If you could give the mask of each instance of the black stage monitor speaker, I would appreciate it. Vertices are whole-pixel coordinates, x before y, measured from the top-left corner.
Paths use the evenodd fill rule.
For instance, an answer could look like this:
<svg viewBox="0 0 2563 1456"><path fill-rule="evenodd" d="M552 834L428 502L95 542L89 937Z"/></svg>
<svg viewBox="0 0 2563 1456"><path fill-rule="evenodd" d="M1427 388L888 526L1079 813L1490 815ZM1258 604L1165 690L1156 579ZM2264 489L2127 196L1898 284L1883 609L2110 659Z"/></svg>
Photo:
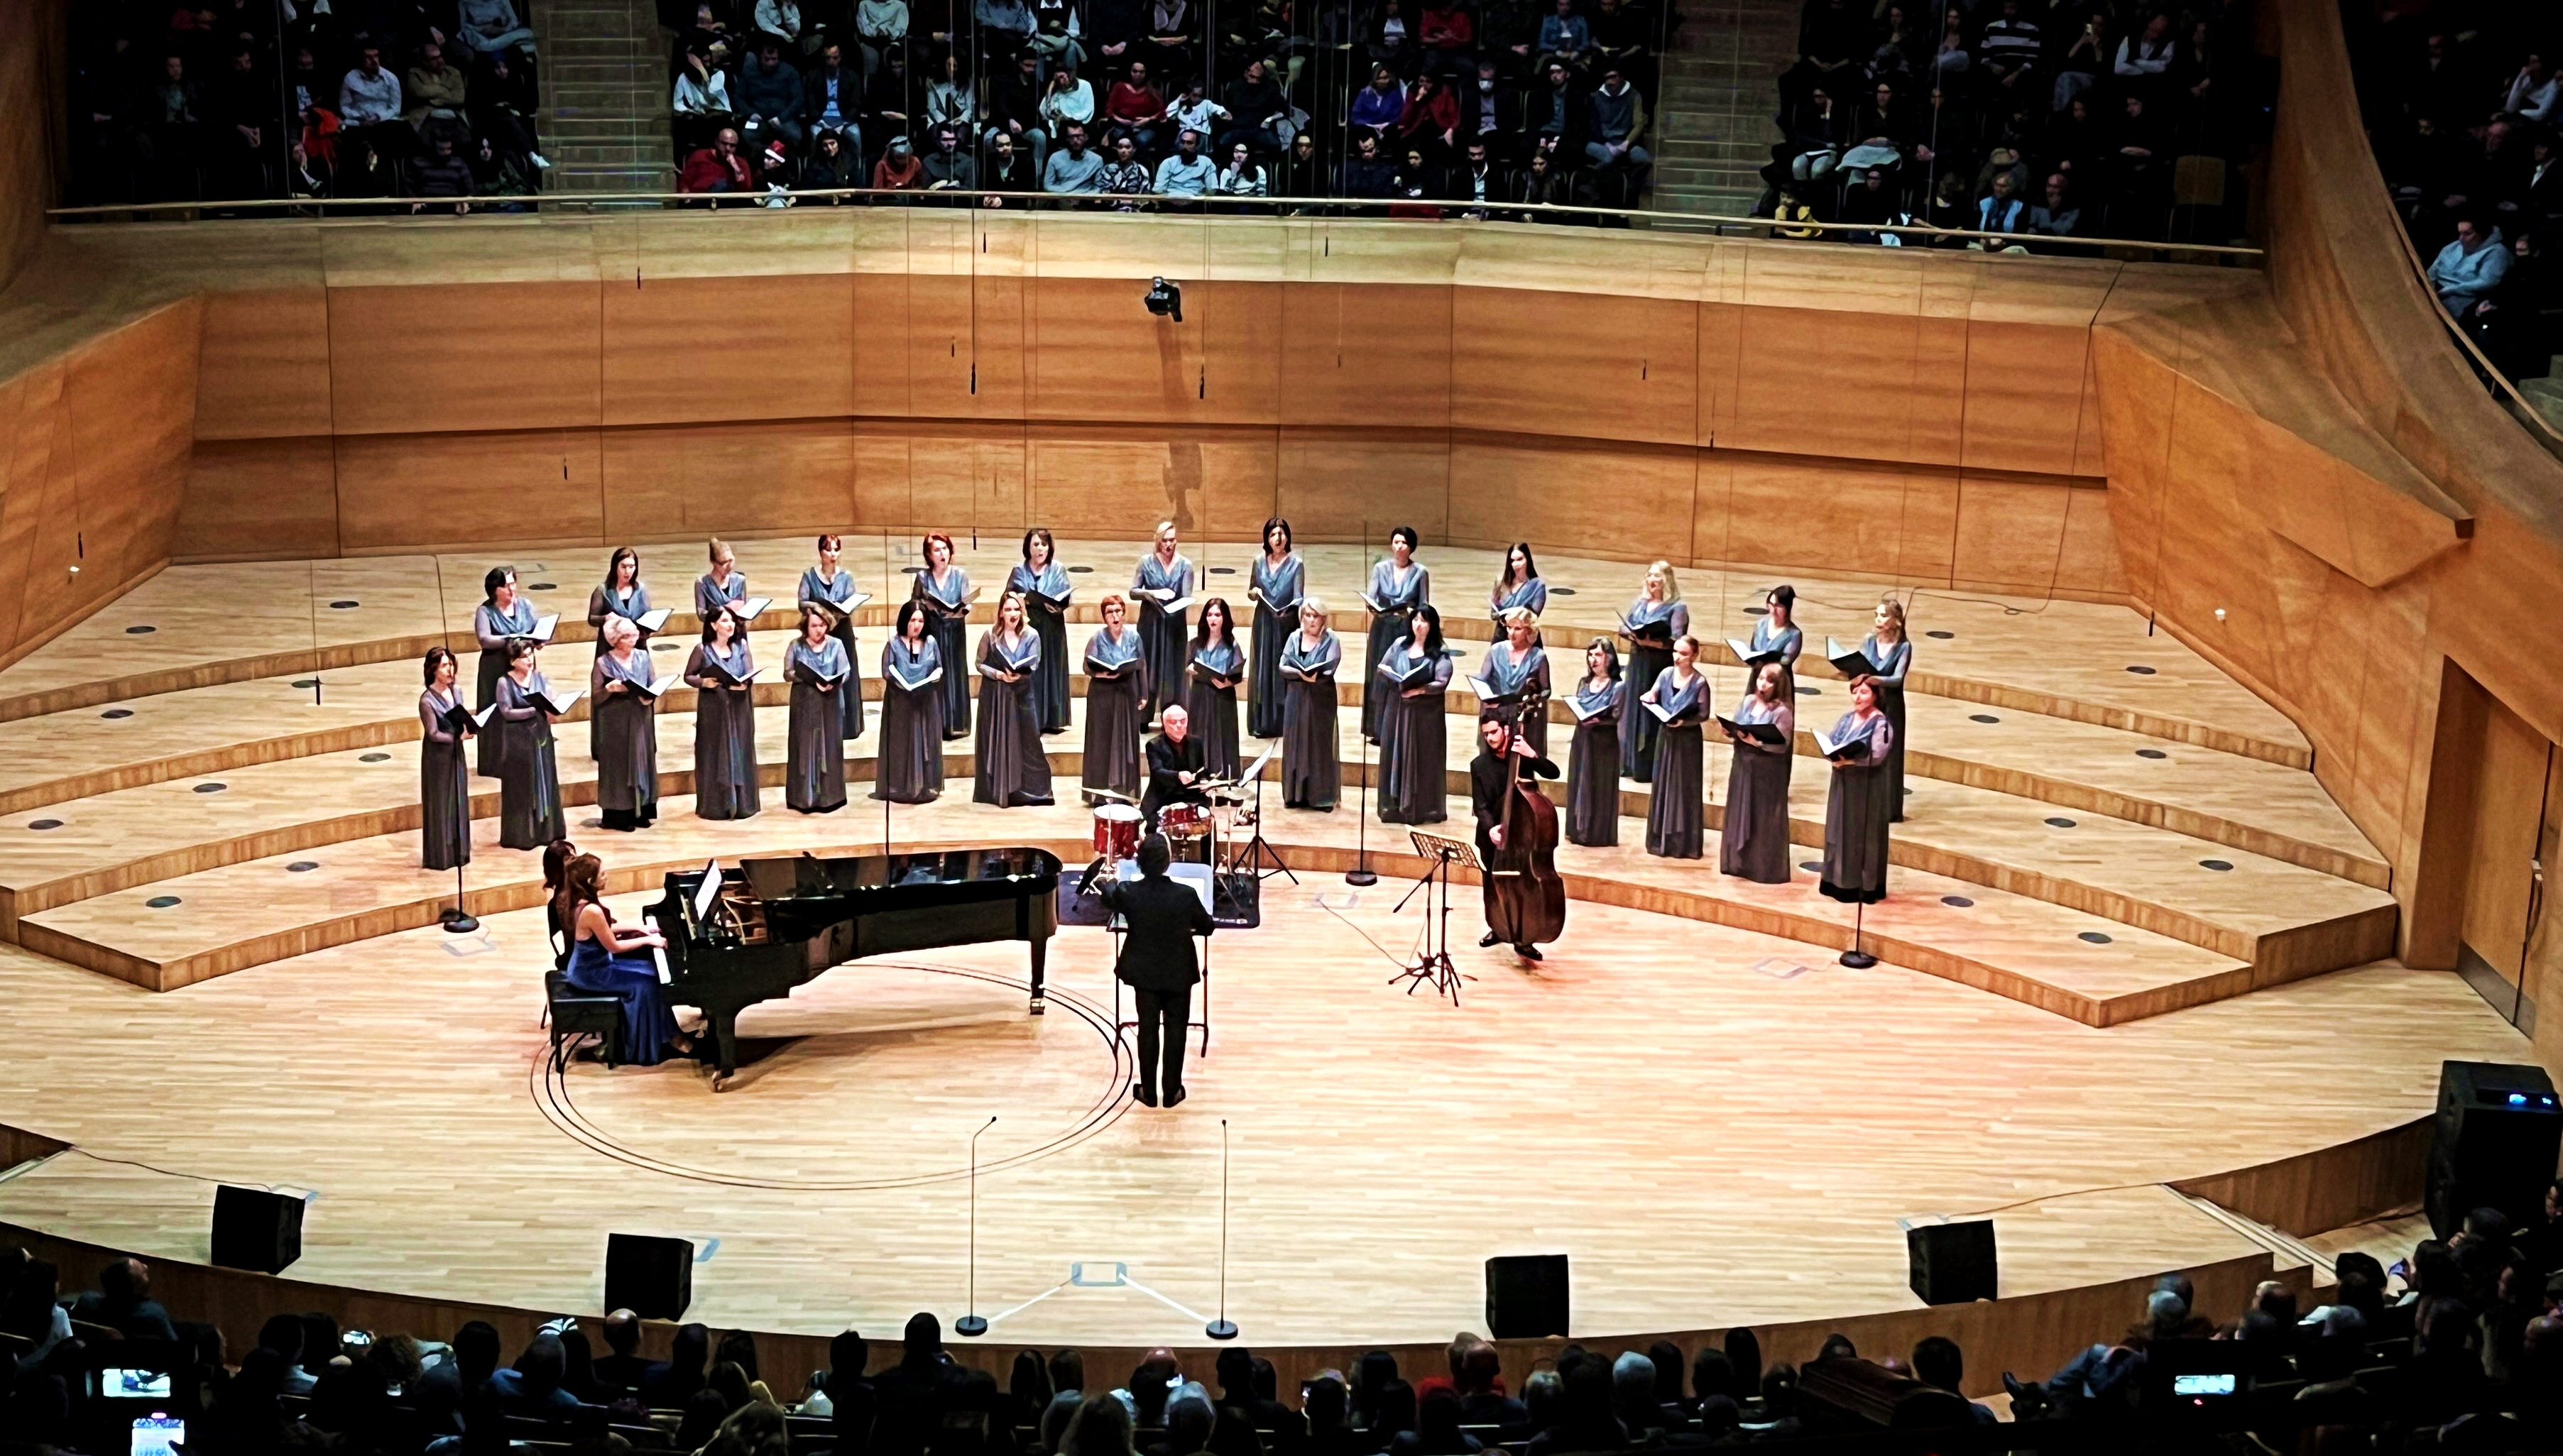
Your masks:
<svg viewBox="0 0 2563 1456"><path fill-rule="evenodd" d="M211 1261L214 1265L276 1274L298 1260L304 1206L302 1199L266 1190L219 1184L213 1213Z"/></svg>
<svg viewBox="0 0 2563 1456"><path fill-rule="evenodd" d="M1907 1228L1909 1283L1914 1293L1928 1305L1944 1305L1996 1299L1998 1282L1994 1223L1989 1217L1958 1222L1916 1225Z"/></svg>
<svg viewBox="0 0 2563 1456"><path fill-rule="evenodd" d="M1569 1327L1569 1262L1566 1254L1494 1256L1485 1261L1486 1319L1492 1339L1535 1339L1567 1336Z"/></svg>
<svg viewBox="0 0 2563 1456"><path fill-rule="evenodd" d="M629 1309L643 1319L678 1320L690 1304L690 1281L695 1245L684 1239L611 1233L607 1253L605 1304L607 1310Z"/></svg>
<svg viewBox="0 0 2563 1456"><path fill-rule="evenodd" d="M2426 1188L2426 1206L2431 1225L2440 1239L2452 1236L2471 1209L2488 1206L2508 1214L2513 1227L2528 1227L2541 1219L2543 1192L2557 1172L2558 1152L2563 1150L2563 1115L2550 1077L2538 1066L2448 1061L2443 1066Z"/></svg>

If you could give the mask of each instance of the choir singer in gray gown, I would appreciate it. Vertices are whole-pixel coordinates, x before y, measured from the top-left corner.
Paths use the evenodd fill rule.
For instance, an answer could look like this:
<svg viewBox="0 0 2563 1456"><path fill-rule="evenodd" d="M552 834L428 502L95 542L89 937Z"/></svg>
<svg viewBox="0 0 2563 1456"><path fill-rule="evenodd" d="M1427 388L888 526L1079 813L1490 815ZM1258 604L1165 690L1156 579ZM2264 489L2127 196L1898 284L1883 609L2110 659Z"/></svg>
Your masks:
<svg viewBox="0 0 2563 1456"><path fill-rule="evenodd" d="M1781 735L1781 742L1767 745L1750 737L1732 737L1719 860L1722 873L1762 883L1781 884L1789 882L1791 853L1789 792L1794 760L1794 683L1788 667L1775 660L1755 669L1752 690L1738 703L1730 720L1741 725L1768 725Z"/></svg>
<svg viewBox="0 0 2563 1456"><path fill-rule="evenodd" d="M754 816L762 808L757 759L752 682L756 670L743 626L732 613L716 614L704 629L703 640L690 651L683 679L697 690L694 758L696 815L703 819L736 819Z"/></svg>
<svg viewBox="0 0 2563 1456"><path fill-rule="evenodd" d="M1128 602L1119 593L1106 594L1097 608L1103 627L1089 638L1084 662L1087 679L1082 781L1089 807L1102 802L1093 791L1101 789L1135 804L1142 794L1141 719L1145 697L1145 666L1142 643L1128 620Z"/></svg>
<svg viewBox="0 0 2563 1456"><path fill-rule="evenodd" d="M955 549L950 535L935 531L922 537L924 568L912 579L911 600L925 604L929 627L947 670L939 686L943 700L942 736L946 741L967 737L971 728L971 674L958 668L968 660L966 628L972 610L970 581L967 572L953 563Z"/></svg>
<svg viewBox="0 0 2563 1456"><path fill-rule="evenodd" d="M1026 621L1025 605L1021 597L1009 593L999 603L996 623L983 637L977 663L981 689L973 801L1008 808L1052 804L1053 781L1040 735L1033 694L1042 644Z"/></svg>
<svg viewBox="0 0 2563 1456"><path fill-rule="evenodd" d="M536 699L547 698L552 689L538 669L535 642L518 637L507 644L508 668L497 684L493 722L500 745L500 845L512 849L539 849L566 835L551 717Z"/></svg>
<svg viewBox="0 0 2563 1456"><path fill-rule="evenodd" d="M830 614L814 606L803 609L802 632L787 651L783 671L790 684L786 800L788 808L803 814L833 813L846 805L844 717L838 705L845 692L861 690L846 645L830 633Z"/></svg>
<svg viewBox="0 0 2563 1456"><path fill-rule="evenodd" d="M640 579L641 560L634 547L618 547L610 558L607 576L591 593L586 614L589 626L596 631L594 654L602 657L609 649L605 627L617 618L632 621L641 632L637 645L646 650L649 633L638 621L652 611L649 592ZM590 723L591 758L602 757L601 724L592 707Z"/></svg>
<svg viewBox="0 0 2563 1456"><path fill-rule="evenodd" d="M1884 897L1890 842L1891 801L1885 796L1889 780L1885 766L1894 735L1892 727L1879 706L1875 682L1865 674L1852 680L1850 691L1853 708L1838 720L1831 732L1833 746L1821 893L1844 903L1873 904Z"/></svg>
<svg viewBox="0 0 2563 1456"><path fill-rule="evenodd" d="M1165 705L1184 703L1189 680L1187 629L1189 606L1167 607L1190 602L1196 579L1194 565L1180 554L1177 530L1172 521L1158 523L1151 552L1140 559L1135 569L1130 595L1141 603L1137 627L1147 666L1142 731L1150 729Z"/></svg>
<svg viewBox="0 0 2563 1456"><path fill-rule="evenodd" d="M1021 563L1009 571L1005 591L1024 597L1029 624L1041 642L1042 656L1034 693L1037 721L1044 736L1065 731L1072 723L1067 615L1074 591L1071 576L1057 558L1054 538L1047 528L1034 527L1023 538Z"/></svg>
<svg viewBox="0 0 2563 1456"><path fill-rule="evenodd" d="M1372 614L1366 642L1363 729L1366 738L1385 747L1381 719L1393 702L1382 692L1376 669L1385 655L1409 639L1416 609L1430 601L1430 570L1412 559L1421 539L1411 526L1400 525L1390 533L1390 558L1373 564L1366 592L1366 603Z"/></svg>
<svg viewBox="0 0 2563 1456"><path fill-rule="evenodd" d="M1672 639L1689 633L1689 609L1680 603L1678 583L1669 562L1660 560L1650 566L1644 578L1641 593L1624 615L1623 629L1631 643L1626 676L1632 694L1643 694L1670 663ZM1622 716L1621 743L1622 773L1638 783L1650 783L1656 773L1659 720L1634 702Z"/></svg>
<svg viewBox="0 0 2563 1456"><path fill-rule="evenodd" d="M829 636L841 645L845 658L844 683L829 695L840 716L840 739L859 738L865 731L865 713L859 662L859 647L851 606L860 591L852 574L841 566L842 539L834 534L823 534L816 539L817 564L805 569L798 586L796 601L804 613L817 606L829 623Z"/></svg>
<svg viewBox="0 0 2563 1456"><path fill-rule="evenodd" d="M1373 679L1374 694L1381 702L1379 753L1381 776L1377 812L1384 823L1434 823L1447 819L1447 756L1446 696L1452 672L1452 661L1445 652L1438 612L1428 604L1419 604L1411 616L1409 637L1385 651Z"/></svg>
<svg viewBox="0 0 2563 1456"><path fill-rule="evenodd" d="M1698 642L1685 634L1673 641L1672 660L1629 711L1660 723L1656 769L1651 797L1646 847L1649 853L1665 857L1699 858L1703 856L1704 833L1702 722L1711 714L1707 679L1696 670ZM1667 714L1662 720L1644 705L1656 704Z"/></svg>
<svg viewBox="0 0 2563 1456"><path fill-rule="evenodd" d="M633 621L610 615L601 632L608 649L593 660L590 686L591 721L595 724L598 804L605 828L628 831L649 826L655 820L658 793L658 775L653 666L648 653L639 648L640 630Z"/></svg>
<svg viewBox="0 0 2563 1456"><path fill-rule="evenodd" d="M1489 649L1479 681L1493 693L1492 701L1520 705L1518 729L1537 757L1545 758L1547 733L1546 702L1552 691L1551 669L1537 638L1536 618L1526 609L1515 608L1499 622L1503 636Z"/></svg>
<svg viewBox="0 0 2563 1456"><path fill-rule="evenodd" d="M923 804L937 799L943 787L943 700L939 674L945 670L938 642L929 632L929 614L922 602L910 599L898 611L891 640L885 645L882 658L883 689L881 737L877 751L874 799L902 804Z"/></svg>
<svg viewBox="0 0 2563 1456"><path fill-rule="evenodd" d="M510 642L529 639L539 617L520 596L515 573L507 567L493 567L485 575L485 602L474 611L474 631L481 650L477 665L475 711L494 703L497 680L508 671ZM499 734L483 733L478 750L478 773L485 777L498 777L502 745Z"/></svg>
<svg viewBox="0 0 2563 1456"><path fill-rule="evenodd" d="M1625 706L1625 685L1617 649L1607 638L1596 637L1584 654L1586 670L1570 697L1580 715L1572 740L1568 773L1569 804L1562 834L1569 842L1594 847L1617 845L1620 814L1620 718Z"/></svg>
<svg viewBox="0 0 2563 1456"><path fill-rule="evenodd" d="M1340 797L1337 677L1342 657L1342 642L1330 629L1324 602L1310 595L1300 600L1297 631L1289 634L1279 654L1276 670L1284 685L1282 781L1284 807L1332 812Z"/></svg>
<svg viewBox="0 0 2563 1456"><path fill-rule="evenodd" d="M458 665L452 650L441 644L428 649L423 664L425 687L418 706L422 723L421 778L422 865L429 870L450 870L471 861L469 775L463 741L473 733L468 726L457 728L456 720L469 714L458 684Z"/></svg>
<svg viewBox="0 0 2563 1456"><path fill-rule="evenodd" d="M1286 684L1277 671L1286 640L1299 627L1299 605L1305 594L1305 564L1293 548L1291 528L1287 519L1276 516L1264 525L1265 550L1253 566L1251 584L1256 606L1252 637L1253 665L1249 675L1248 734L1267 740L1283 736L1286 728Z"/></svg>
<svg viewBox="0 0 2563 1456"><path fill-rule="evenodd" d="M1233 612L1224 598L1212 598L1204 603L1187 664L1187 706L1193 733L1204 745L1207 777L1235 781L1242 769L1238 686L1247 662L1237 641Z"/></svg>
<svg viewBox="0 0 2563 1456"><path fill-rule="evenodd" d="M1873 615L1873 632L1863 641L1861 651L1871 664L1877 706L1891 727L1890 740L1880 769L1884 785L1879 792L1893 822L1903 819L1906 723L1905 686L1914 651L1906 633L1904 608L1892 599L1880 602Z"/></svg>

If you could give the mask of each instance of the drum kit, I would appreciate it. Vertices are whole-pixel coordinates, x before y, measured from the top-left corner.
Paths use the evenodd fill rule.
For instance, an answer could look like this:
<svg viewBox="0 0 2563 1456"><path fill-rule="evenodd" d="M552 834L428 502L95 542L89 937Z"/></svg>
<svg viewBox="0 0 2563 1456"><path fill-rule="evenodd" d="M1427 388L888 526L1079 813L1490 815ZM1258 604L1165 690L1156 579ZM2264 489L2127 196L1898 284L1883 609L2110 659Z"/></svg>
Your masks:
<svg viewBox="0 0 2563 1456"><path fill-rule="evenodd" d="M1252 834L1258 813L1242 798L1237 781L1204 779L1197 784L1211 803L1168 805L1159 812L1158 831L1177 843L1209 838L1212 846L1211 862L1218 866L1224 848L1240 830ZM1139 808L1125 796L1090 786L1084 792L1100 801L1091 812L1091 846L1096 858L1090 863L1080 894L1095 893L1118 877L1120 864L1134 858L1146 828Z"/></svg>

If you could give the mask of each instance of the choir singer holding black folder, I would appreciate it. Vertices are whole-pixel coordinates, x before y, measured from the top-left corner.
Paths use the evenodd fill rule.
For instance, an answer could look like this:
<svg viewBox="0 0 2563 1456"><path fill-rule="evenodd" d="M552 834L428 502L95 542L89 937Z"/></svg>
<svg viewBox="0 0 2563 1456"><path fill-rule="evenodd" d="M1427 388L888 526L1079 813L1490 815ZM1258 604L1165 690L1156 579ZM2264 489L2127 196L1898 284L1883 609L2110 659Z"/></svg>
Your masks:
<svg viewBox="0 0 2563 1456"><path fill-rule="evenodd" d="M481 650L477 668L476 708L488 708L495 699L497 681L509 670L511 644L517 641L543 642L549 639L552 628L519 595L516 574L507 567L493 567L485 575L485 602L475 609L474 632ZM479 749L478 772L486 778L500 775L498 735L484 735Z"/></svg>
<svg viewBox="0 0 2563 1456"><path fill-rule="evenodd" d="M1021 563L1010 571L1004 590L1024 598L1029 623L1041 645L1042 658L1034 680L1034 705L1040 733L1047 735L1065 731L1071 725L1070 658L1066 623L1074 588L1066 568L1057 560L1055 542L1049 529L1034 527L1023 538Z"/></svg>
<svg viewBox="0 0 2563 1456"><path fill-rule="evenodd" d="M1289 636L1281 652L1276 669L1286 684L1282 776L1283 807L1332 812L1340 798L1340 780L1337 677L1342 657L1341 641L1330 629L1324 602L1310 595L1299 602L1299 630Z"/></svg>
<svg viewBox="0 0 2563 1456"><path fill-rule="evenodd" d="M1775 659L1752 669L1752 686L1731 715L1717 719L1731 746L1730 771L1721 833L1720 872L1761 883L1782 884L1790 879L1789 788L1794 760L1794 689L1788 667Z"/></svg>
<svg viewBox="0 0 2563 1456"><path fill-rule="evenodd" d="M1203 606L1187 668L1189 685L1187 703L1193 735L1203 743L1209 775L1215 779L1235 781L1242 769L1238 686L1247 662L1236 640L1233 613L1224 598L1212 598Z"/></svg>
<svg viewBox="0 0 2563 1456"><path fill-rule="evenodd" d="M1047 806L1053 802L1053 783L1032 700L1043 643L1026 623L1023 599L1011 593L1000 599L995 623L983 637L978 663L980 694L974 802L1006 807Z"/></svg>
<svg viewBox="0 0 2563 1456"><path fill-rule="evenodd" d="M1901 605L1891 599L1880 601L1873 614L1873 630L1855 651L1828 637L1828 655L1847 678L1866 674L1873 679L1876 705L1892 729L1890 744L1879 766L1883 783L1879 791L1892 822L1903 819L1904 743L1906 730L1904 690L1912 659L1912 647L1905 631L1905 612Z"/></svg>
<svg viewBox="0 0 2563 1456"><path fill-rule="evenodd" d="M1128 603L1119 593L1104 596L1097 610L1103 627L1088 639L1084 662L1087 681L1082 781L1089 807L1101 802L1094 790L1136 802L1141 794L1141 719L1144 703L1144 664L1138 633L1128 625Z"/></svg>
<svg viewBox="0 0 2563 1456"><path fill-rule="evenodd" d="M630 832L652 824L659 795L655 713L658 697L673 686L677 677L656 678L649 654L639 648L640 628L629 619L611 615L601 631L607 650L593 660L589 690L596 742L597 800L604 828Z"/></svg>
<svg viewBox="0 0 2563 1456"><path fill-rule="evenodd" d="M1566 701L1577 720L1570 752L1568 775L1569 804L1561 833L1569 842L1592 847L1617 846L1620 812L1620 724L1627 689L1616 648L1607 637L1595 637L1585 651L1585 673Z"/></svg>
<svg viewBox="0 0 2563 1456"><path fill-rule="evenodd" d="M834 813L846 804L843 716L838 705L843 696L861 691L848 647L829 632L830 614L816 604L803 609L802 632L787 650L783 671L790 684L786 807L803 814Z"/></svg>
<svg viewBox="0 0 2563 1456"><path fill-rule="evenodd" d="M859 590L852 574L841 567L842 539L834 534L823 534L816 539L817 564L804 570L797 589L797 606L805 617L814 609L822 614L827 635L841 645L845 663L842 685L830 693L830 704L839 714L839 737L846 740L862 736L866 725L854 614L870 597Z"/></svg>
<svg viewBox="0 0 2563 1456"><path fill-rule="evenodd" d="M1499 623L1503 635L1488 650L1483 671L1473 680L1482 707L1519 708L1516 729L1537 755L1545 757L1547 730L1545 703L1552 691L1550 666L1537 639L1536 618L1526 608L1511 609Z"/></svg>
<svg viewBox="0 0 2563 1456"><path fill-rule="evenodd" d="M911 600L923 603L945 671L941 686L944 719L941 736L947 741L968 737L971 731L971 685L974 675L963 668L969 660L966 633L974 592L966 571L954 564L955 547L949 534L933 531L922 538L923 569L912 579Z"/></svg>
<svg viewBox="0 0 2563 1456"><path fill-rule="evenodd" d="M1883 767L1894 738L1892 727L1879 707L1874 680L1866 674L1853 678L1850 689L1853 708L1816 741L1832 768L1820 892L1843 903L1873 904L1883 898L1890 850L1890 802L1885 795L1887 776Z"/></svg>
<svg viewBox="0 0 2563 1456"><path fill-rule="evenodd" d="M1184 704L1189 683L1187 626L1195 582L1194 564L1180 554L1177 527L1169 520L1158 522L1151 551L1135 566L1130 596L1141 604L1137 629L1146 664L1142 732L1157 721L1167 706Z"/></svg>
<svg viewBox="0 0 2563 1456"><path fill-rule="evenodd" d="M575 689L559 697L538 669L536 644L530 639L518 637L505 645L509 665L496 686L495 717L499 732L486 736L500 741L500 845L507 848L538 849L567 836L552 729L553 720L568 713L584 691Z"/></svg>
<svg viewBox="0 0 2563 1456"><path fill-rule="evenodd" d="M1374 563L1363 600L1372 614L1366 644L1363 730L1365 737L1385 748L1383 718L1394 708L1396 700L1382 693L1378 671L1383 659L1409 639L1416 611L1430 602L1430 570L1413 559L1421 539L1413 527L1400 525L1390 533L1390 559Z"/></svg>
<svg viewBox="0 0 2563 1456"><path fill-rule="evenodd" d="M1305 564L1294 549L1289 521L1279 516L1269 519L1264 528L1265 549L1252 569L1250 592L1255 601L1247 732L1262 740L1284 736L1287 724L1287 685L1279 671L1286 639L1296 633L1305 592Z"/></svg>
<svg viewBox="0 0 2563 1456"><path fill-rule="evenodd" d="M586 619L596 634L594 654L601 657L610 649L606 628L614 619L632 622L640 632L635 646L646 650L649 637L663 627L671 614L666 608L652 608L649 591L641 579L641 559L634 547L618 547L611 556L606 579L591 592ZM592 712L590 723L591 759L603 756L601 719Z"/></svg>
<svg viewBox="0 0 2563 1456"><path fill-rule="evenodd" d="M921 601L911 600L899 606L891 640L885 645L881 663L884 688L881 737L878 743L875 784L871 797L887 803L920 804L936 800L943 787L942 677L945 670L938 641L929 634L929 614Z"/></svg>
<svg viewBox="0 0 2563 1456"><path fill-rule="evenodd" d="M683 679L697 690L694 757L696 814L699 819L720 820L752 818L762 807L757 759L752 684L757 674L741 618L729 612L719 612L705 625L702 641L690 651Z"/></svg>
<svg viewBox="0 0 2563 1456"><path fill-rule="evenodd" d="M1707 678L1696 670L1698 642L1685 634L1673 639L1671 663L1640 696L1640 704L1629 716L1643 715L1660 724L1656 772L1652 787L1646 847L1649 853L1665 857L1697 858L1703 855L1704 827L1702 723L1711 715Z"/></svg>
<svg viewBox="0 0 2563 1456"><path fill-rule="evenodd" d="M429 870L450 870L471 861L471 845L468 766L462 742L479 733L490 715L490 709L476 715L464 701L458 685L458 665L453 651L441 644L428 649L423 662L425 685L419 704L422 732L421 770L422 865Z"/></svg>
<svg viewBox="0 0 2563 1456"><path fill-rule="evenodd" d="M1659 560L1648 567L1640 594L1624 615L1621 631L1631 643L1626 678L1631 694L1646 693L1672 661L1673 641L1689 632L1690 619L1687 607L1681 604L1678 584L1670 562ZM1650 783L1656 775L1660 719L1633 704L1621 717L1621 767L1623 774L1640 783Z"/></svg>
<svg viewBox="0 0 2563 1456"><path fill-rule="evenodd" d="M1444 646L1438 612L1428 604L1418 604L1410 618L1410 637L1385 652L1372 679L1373 695L1380 698L1377 815L1384 823L1434 823L1446 820L1448 737L1444 709L1454 665Z"/></svg>

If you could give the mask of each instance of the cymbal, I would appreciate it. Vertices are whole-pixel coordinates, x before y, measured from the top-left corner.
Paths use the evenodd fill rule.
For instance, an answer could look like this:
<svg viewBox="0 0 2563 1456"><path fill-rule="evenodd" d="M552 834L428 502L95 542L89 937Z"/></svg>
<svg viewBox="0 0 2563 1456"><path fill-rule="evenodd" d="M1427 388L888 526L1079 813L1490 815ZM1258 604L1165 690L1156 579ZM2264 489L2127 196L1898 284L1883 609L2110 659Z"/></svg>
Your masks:
<svg viewBox="0 0 2563 1456"><path fill-rule="evenodd" d="M1138 802L1133 798L1108 789L1092 786L1083 786L1084 793L1094 797L1110 800L1125 804L1134 804Z"/></svg>

